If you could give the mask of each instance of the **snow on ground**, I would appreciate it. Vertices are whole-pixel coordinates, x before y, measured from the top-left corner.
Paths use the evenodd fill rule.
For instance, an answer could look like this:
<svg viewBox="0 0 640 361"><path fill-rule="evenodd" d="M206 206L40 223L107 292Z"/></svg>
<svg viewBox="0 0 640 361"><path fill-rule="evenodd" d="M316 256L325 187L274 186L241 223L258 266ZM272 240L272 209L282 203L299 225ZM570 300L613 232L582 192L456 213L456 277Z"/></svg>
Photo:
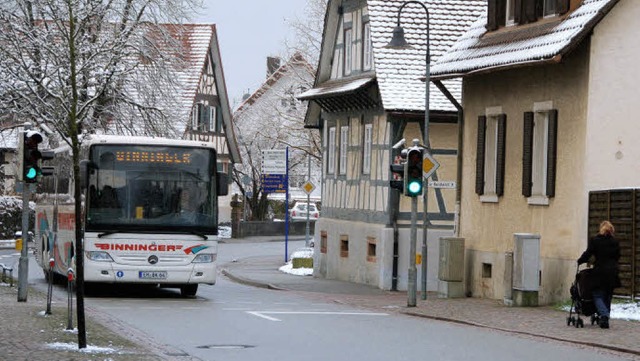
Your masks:
<svg viewBox="0 0 640 361"><path fill-rule="evenodd" d="M70 351L75 351L83 353L92 354L111 354L122 353L121 351L115 348L111 347L102 347L89 345L85 348L79 349L77 343L66 343L56 342L52 343L46 344L47 347L52 349Z"/></svg>
<svg viewBox="0 0 640 361"><path fill-rule="evenodd" d="M219 238L227 238L225 239L231 238L232 230L231 232L231 227L227 226L219 226L218 229L218 234Z"/></svg>
<svg viewBox="0 0 640 361"><path fill-rule="evenodd" d="M309 276L313 275L313 268L293 268L292 259L295 258L313 258L313 248L304 247L299 249L292 253L290 257L290 261L286 264L279 268L280 271L286 273L299 276Z"/></svg>

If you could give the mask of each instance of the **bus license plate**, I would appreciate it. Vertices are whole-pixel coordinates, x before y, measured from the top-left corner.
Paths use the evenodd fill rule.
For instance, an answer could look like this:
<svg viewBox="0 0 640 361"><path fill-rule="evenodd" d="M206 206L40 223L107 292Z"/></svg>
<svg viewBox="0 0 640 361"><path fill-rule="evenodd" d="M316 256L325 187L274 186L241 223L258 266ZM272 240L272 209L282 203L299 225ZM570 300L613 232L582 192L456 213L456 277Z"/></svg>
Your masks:
<svg viewBox="0 0 640 361"><path fill-rule="evenodd" d="M167 277L167 272L165 271L139 271L139 278L142 279L166 279Z"/></svg>

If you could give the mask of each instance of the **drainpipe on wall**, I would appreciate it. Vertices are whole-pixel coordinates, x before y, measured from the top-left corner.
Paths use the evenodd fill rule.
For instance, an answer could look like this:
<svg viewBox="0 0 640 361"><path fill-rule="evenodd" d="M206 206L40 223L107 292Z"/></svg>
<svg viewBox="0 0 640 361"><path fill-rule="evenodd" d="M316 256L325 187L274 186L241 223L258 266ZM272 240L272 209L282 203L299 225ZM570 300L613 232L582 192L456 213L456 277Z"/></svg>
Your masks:
<svg viewBox="0 0 640 361"><path fill-rule="evenodd" d="M439 89L457 109L458 117L458 131L457 154L457 166L456 189L456 194L454 216L454 237L459 237L460 214L461 194L462 170L463 148L464 124L464 117L463 108L448 90L441 81L437 80L431 82Z"/></svg>

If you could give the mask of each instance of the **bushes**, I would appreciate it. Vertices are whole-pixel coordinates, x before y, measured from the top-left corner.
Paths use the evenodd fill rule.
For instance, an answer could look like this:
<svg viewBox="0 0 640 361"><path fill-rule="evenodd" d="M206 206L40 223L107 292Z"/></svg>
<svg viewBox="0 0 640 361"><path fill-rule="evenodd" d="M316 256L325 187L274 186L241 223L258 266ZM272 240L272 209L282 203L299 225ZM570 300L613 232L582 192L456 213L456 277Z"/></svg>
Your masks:
<svg viewBox="0 0 640 361"><path fill-rule="evenodd" d="M0 239L13 239L15 232L22 229L22 199L18 197L4 196L0 196ZM29 228L32 232L35 218L35 203L31 202L29 204L30 211L29 220Z"/></svg>

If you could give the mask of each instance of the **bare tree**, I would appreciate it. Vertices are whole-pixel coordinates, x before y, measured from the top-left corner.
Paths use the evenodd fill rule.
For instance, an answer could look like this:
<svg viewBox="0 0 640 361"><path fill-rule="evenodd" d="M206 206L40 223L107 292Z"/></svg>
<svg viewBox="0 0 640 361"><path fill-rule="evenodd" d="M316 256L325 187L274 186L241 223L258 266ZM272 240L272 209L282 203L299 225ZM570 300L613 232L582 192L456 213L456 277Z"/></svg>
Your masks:
<svg viewBox="0 0 640 361"><path fill-rule="evenodd" d="M235 167L233 178L243 195L252 194L248 199L252 220L265 220L268 210L267 194L262 191L261 175L262 150L289 148L289 186L299 186L303 181L308 179L309 168L308 163L311 159L311 181L319 186L321 171L321 140L319 132L303 127L308 104L297 101L296 96L313 86L317 61L319 57L327 0L308 0L304 16L290 21L289 25L295 36L293 43L285 43L285 50L282 59L289 59L286 65L287 79L274 87L269 86L268 90L260 89L250 98L243 103L234 115L234 125L239 136L239 142L244 163ZM243 184L242 179L250 181Z"/></svg>
<svg viewBox="0 0 640 361"><path fill-rule="evenodd" d="M319 140L312 130L302 127L307 105L297 100L296 96L307 88L314 75L314 70L301 55L297 54L275 72L260 89L244 102L234 115L234 125L238 135L243 164L236 165L234 172L234 179L243 195L252 194L248 199L252 220L265 220L268 211L267 194L263 192L261 181L262 177L262 152L265 150L289 148L289 183L294 186L302 180L307 178L307 157L312 156L315 170L319 159ZM316 179L320 178L317 171L313 175ZM242 179L249 179L250 183L244 183Z"/></svg>
<svg viewBox="0 0 640 361"><path fill-rule="evenodd" d="M158 88L150 85L143 87L136 86L145 81L166 85L163 89L171 88L170 77L162 70L170 60L155 49L172 38L162 23L179 23L184 19L197 0L0 0L0 115L22 121L28 121L60 142L67 144L72 150L75 210L75 224L81 225L81 191L79 181L79 157L83 134L115 126L135 132L141 129L163 135L174 131L163 121L166 114L153 103L144 103L151 95L143 91ZM76 257L79 348L86 348L86 336L84 327L83 282L83 256ZM81 227L76 227L76 254L83 255ZM130 121L131 114L138 114L142 124Z"/></svg>

